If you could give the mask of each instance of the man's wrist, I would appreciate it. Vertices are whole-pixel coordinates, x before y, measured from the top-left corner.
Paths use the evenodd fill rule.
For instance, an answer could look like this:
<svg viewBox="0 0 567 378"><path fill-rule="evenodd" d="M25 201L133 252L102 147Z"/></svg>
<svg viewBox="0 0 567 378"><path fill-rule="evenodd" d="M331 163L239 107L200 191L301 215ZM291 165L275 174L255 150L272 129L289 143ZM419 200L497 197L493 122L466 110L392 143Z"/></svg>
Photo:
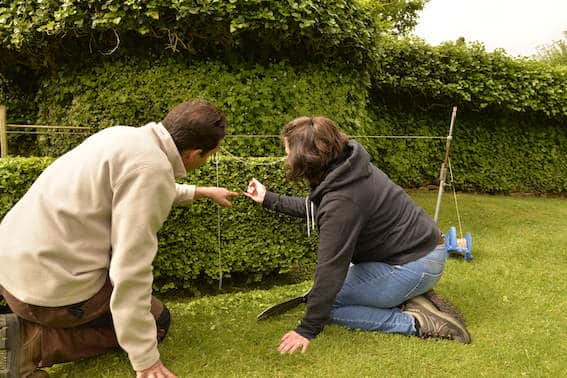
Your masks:
<svg viewBox="0 0 567 378"><path fill-rule="evenodd" d="M194 198L197 199L205 197L209 198L211 197L212 189L214 188L210 187L196 187L195 189L195 193Z"/></svg>

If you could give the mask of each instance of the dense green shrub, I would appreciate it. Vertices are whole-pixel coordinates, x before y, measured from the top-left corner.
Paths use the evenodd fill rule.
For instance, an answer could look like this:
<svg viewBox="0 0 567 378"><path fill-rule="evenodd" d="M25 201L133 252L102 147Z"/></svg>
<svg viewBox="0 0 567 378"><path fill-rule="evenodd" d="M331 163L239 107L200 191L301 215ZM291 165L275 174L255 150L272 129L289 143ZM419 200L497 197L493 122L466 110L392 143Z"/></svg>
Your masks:
<svg viewBox="0 0 567 378"><path fill-rule="evenodd" d="M38 1L11 0L0 8L0 48L4 48L4 57L12 54L25 64L57 66L55 62L79 54L82 58L109 54L124 47L131 49L154 47L154 51L173 50L186 50L194 55L217 56L234 51L251 59L267 61L276 57L292 58L300 60L339 60L359 66L367 64L373 55L377 31L370 13L356 2L345 0L256 0L204 1L182 0L175 1L145 0Z"/></svg>
<svg viewBox="0 0 567 378"><path fill-rule="evenodd" d="M37 119L37 105L35 99L37 88L23 88L9 78L15 76L20 72L15 72L14 75L2 75L0 72L0 105L5 105L9 124L31 124ZM18 134L13 134L14 130L10 130L10 148L9 153L12 155L18 155L41 154L38 148L36 135L24 133Z"/></svg>
<svg viewBox="0 0 567 378"><path fill-rule="evenodd" d="M6 158L0 159L0 220L8 211L25 193L34 181L41 173L54 159L47 157L42 158Z"/></svg>
<svg viewBox="0 0 567 378"><path fill-rule="evenodd" d="M372 103L368 104L367 81L356 73L314 66L295 69L283 64L262 67L230 66L217 62L196 62L190 66L176 62L164 62L152 65L145 61L99 65L80 72L64 71L44 83L38 99L40 123L105 127L117 124L141 125L151 120L159 120L170 107L186 98L199 97L210 99L225 111L229 120L229 134L278 134L285 123L297 116L307 114L324 114L336 120L342 129L351 135L412 135L445 136L448 130L451 106L430 106L421 111L414 105L396 104L407 99L403 94L388 98L372 93ZM458 112L452 155L456 186L460 190L499 193L520 192L559 193L567 191L564 174L566 161L566 129L561 118L550 118L539 112L526 113L475 108L464 106ZM367 138L359 137L359 141L369 149L375 163L405 188L435 185L445 144L443 140L412 140ZM262 155L281 156L283 152L278 138L233 138L227 137L224 149L235 155L247 156ZM44 139L44 153L57 155L79 140Z"/></svg>
<svg viewBox="0 0 567 378"><path fill-rule="evenodd" d="M524 192L531 193L567 193L567 129L564 122L545 117L518 113L500 113L478 112L460 109L457 114L453 141L451 147L451 159L456 189L463 191L498 193ZM373 155L375 163L385 171L396 182L406 188L430 185L435 183L444 154L445 140L361 140ZM374 105L372 113L376 134L447 136L450 122L450 109L445 107L424 111L384 105Z"/></svg>
<svg viewBox="0 0 567 378"><path fill-rule="evenodd" d="M372 91L370 104L366 79L358 73L344 69L333 69L311 65L298 69L282 63L266 67L238 65L232 66L215 61L186 63L171 60L152 64L145 60L101 64L81 71L65 70L45 81L38 96L39 123L92 126L96 129L118 124L140 125L152 120L159 120L168 109L187 98L201 97L212 101L225 111L229 120L229 134L278 134L285 123L297 116L308 114L323 114L335 119L343 130L352 135L413 135L446 136L452 107L447 104L430 103L419 111L420 102L408 103L410 98L404 92L388 95ZM560 116L552 118L538 112L497 111L495 107L482 109L466 104L459 108L452 155L456 186L460 190L496 193L522 192L561 193L566 191L565 176L566 132L565 123ZM381 139L358 137L359 141L367 147L375 163L405 188L435 185L444 148L443 140L421 140ZM236 156L281 156L283 152L278 138L227 138L223 148ZM75 145L83 136L48 138L42 135L42 154L57 155Z"/></svg>
<svg viewBox="0 0 567 378"><path fill-rule="evenodd" d="M161 120L166 112L178 103L193 98L205 98L217 104L227 115L230 134L279 134L283 125L298 116L309 114L329 114L348 131L357 133L366 120L367 80L364 76L346 68L340 69L314 65L298 69L282 63L265 67L240 65L231 66L213 61L194 62L189 65L174 60L166 61L130 60L103 64L80 71L64 70L43 82L37 98L39 109L38 123L96 127L101 128L119 124L137 126L152 121ZM253 156L281 156L281 150L278 139L227 139L228 148L235 154ZM58 138L43 141L44 154L57 155L74 145L80 138L65 140Z"/></svg>
<svg viewBox="0 0 567 378"><path fill-rule="evenodd" d="M210 282L217 279L221 270L226 278L233 274L247 276L251 280L258 280L272 273L284 273L300 264L311 263L315 260L316 237L308 238L302 221L267 211L242 195L233 201L233 207L220 209L221 246L219 259L217 206L210 201L197 201L190 206L174 208L159 234L159 251L154 263L155 289L161 291L191 287L197 280ZM220 156L218 164L218 176L215 162L211 162L200 170L192 173L186 181L204 186L221 185L239 192L245 188L250 178L255 177L260 180L270 189L283 194L303 195L307 192L304 186L284 180L281 160L261 158L244 161ZM53 158L9 158L0 160L0 220L25 192L36 178L51 162Z"/></svg>
<svg viewBox="0 0 567 378"><path fill-rule="evenodd" d="M507 112L540 113L552 117L567 119L567 67L554 67L549 64L523 59L515 59L498 50L489 54L480 43L467 44L463 42L448 42L436 47L430 46L418 39L398 39L390 38L383 40L380 62L380 68L373 77L373 87L379 97L385 97L413 108L425 108L430 109L432 104L457 105L476 111L485 110L497 113Z"/></svg>

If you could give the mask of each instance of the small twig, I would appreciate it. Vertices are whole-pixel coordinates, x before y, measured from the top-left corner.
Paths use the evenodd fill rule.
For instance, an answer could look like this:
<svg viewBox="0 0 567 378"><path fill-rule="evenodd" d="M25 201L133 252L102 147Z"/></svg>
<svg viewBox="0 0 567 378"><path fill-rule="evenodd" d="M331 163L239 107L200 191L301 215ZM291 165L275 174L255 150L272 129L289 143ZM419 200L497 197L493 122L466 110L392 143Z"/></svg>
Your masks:
<svg viewBox="0 0 567 378"><path fill-rule="evenodd" d="M116 31L115 29L112 29L115 35L116 39L116 44L114 48L111 51L107 52L99 52L103 55L110 55L114 53L118 48L120 44L120 39L119 35Z"/></svg>

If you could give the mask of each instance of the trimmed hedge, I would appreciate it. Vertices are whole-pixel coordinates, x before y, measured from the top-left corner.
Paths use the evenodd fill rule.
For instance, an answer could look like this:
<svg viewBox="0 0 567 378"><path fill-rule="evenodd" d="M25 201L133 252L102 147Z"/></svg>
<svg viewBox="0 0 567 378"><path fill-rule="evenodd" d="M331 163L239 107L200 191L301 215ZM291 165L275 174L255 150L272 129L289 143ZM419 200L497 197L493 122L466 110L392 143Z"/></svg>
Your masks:
<svg viewBox="0 0 567 378"><path fill-rule="evenodd" d="M330 114L349 132L357 133L366 121L367 88L369 80L351 69L311 65L298 69L282 63L265 67L253 65L239 65L231 66L215 61L194 62L190 65L176 60L156 61L131 59L127 61L101 64L81 71L63 70L43 82L37 97L39 109L38 123L96 127L102 128L119 124L137 126L153 120L161 120L167 111L180 102L193 98L205 98L217 104L227 115L231 134L279 134L283 125L295 117L307 114ZM227 145L233 153L245 156L282 156L282 150L278 139L227 139ZM43 154L56 156L74 146L80 138L56 139L42 138Z"/></svg>
<svg viewBox="0 0 567 378"><path fill-rule="evenodd" d="M549 117L567 120L567 66L553 66L547 63L509 57L504 51L486 52L484 46L478 43L450 42L435 47L428 45L422 40L409 38L403 39L385 38L381 45L380 68L372 78L374 88L378 97L405 104L413 108L431 109L432 104L449 106L456 105L475 111L487 110L494 113L511 112L542 114Z"/></svg>
<svg viewBox="0 0 567 378"><path fill-rule="evenodd" d="M564 121L539 116L516 113L489 113L460 109L457 115L450 157L453 170L456 188L461 191L503 194L517 192L540 194L567 194L567 127ZM406 188L436 184L444 151L445 140L397 140L361 140L374 158L374 162L396 182ZM450 120L450 109L446 108L423 111L409 110L402 107L375 106L371 109L376 133L406 135L428 135L447 136Z"/></svg>
<svg viewBox="0 0 567 378"><path fill-rule="evenodd" d="M408 99L402 94L390 97L373 93L369 105L368 81L356 72L308 65L301 70L282 63L268 66L230 66L217 62L195 62L191 65L176 61L152 63L134 60L130 62L107 63L78 72L62 70L57 76L44 81L38 99L40 123L105 127L118 124L140 125L152 120L158 120L175 104L188 98L201 97L211 100L226 112L229 122L229 134L278 134L285 123L300 115L323 114L335 119L343 130L351 135L414 135L443 136L447 134L451 110L450 105L429 106L420 111L417 104L403 104ZM567 191L565 168L567 157L567 129L561 116L550 118L539 112L526 113L461 106L458 113L452 152L452 159L457 189L493 193L525 192L546 193L563 193ZM372 155L373 161L402 186L408 188L435 185L443 156L444 140L391 140L358 138ZM283 152L278 138L229 138L225 140L224 148L236 156L281 156ZM76 144L81 138L41 137L42 154L57 155Z"/></svg>
<svg viewBox="0 0 567 378"><path fill-rule="evenodd" d="M219 266L217 206L209 200L197 201L190 206L174 208L159 234L159 252L154 262L155 290L163 292L175 289L189 289L198 281L212 282L217 279L221 270L225 278L235 274L247 276L251 280L258 281L269 274L288 272L299 264L311 263L315 260L317 237L308 238L302 220L276 214L263 208L242 195L235 199L231 208L220 208L221 230L221 265ZM270 189L282 194L305 195L306 187L285 181L281 161L263 158L244 161L221 156L218 165L219 170L218 184L239 192L246 187L249 179L255 177L260 180ZM52 162L53 158L0 158L0 219L4 216L25 192L45 167ZM217 186L216 165L212 162L201 169L192 173L187 181L204 186Z"/></svg>

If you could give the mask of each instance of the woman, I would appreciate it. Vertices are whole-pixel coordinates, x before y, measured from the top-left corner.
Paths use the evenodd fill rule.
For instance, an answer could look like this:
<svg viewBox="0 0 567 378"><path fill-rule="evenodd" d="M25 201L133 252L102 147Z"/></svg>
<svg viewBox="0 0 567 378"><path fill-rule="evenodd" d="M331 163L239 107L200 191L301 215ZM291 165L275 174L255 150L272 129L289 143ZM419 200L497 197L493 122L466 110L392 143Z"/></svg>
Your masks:
<svg viewBox="0 0 567 378"><path fill-rule="evenodd" d="M305 199L279 195L268 191L258 180L251 180L246 195L267 208L293 216L306 218L308 229L317 225L320 239L318 247L317 265L313 288L308 296L306 313L300 325L282 337L278 350L282 353L305 352L311 340L319 334L327 321L353 328L426 337L448 338L469 344L470 338L464 324L452 313L439 310L424 294L433 288L442 275L447 254L442 236L434 221L379 169L370 163L369 155L362 146L339 131L333 121L324 117L300 117L287 124L282 133L286 154L287 177L292 180L307 179L311 188L310 195Z"/></svg>

